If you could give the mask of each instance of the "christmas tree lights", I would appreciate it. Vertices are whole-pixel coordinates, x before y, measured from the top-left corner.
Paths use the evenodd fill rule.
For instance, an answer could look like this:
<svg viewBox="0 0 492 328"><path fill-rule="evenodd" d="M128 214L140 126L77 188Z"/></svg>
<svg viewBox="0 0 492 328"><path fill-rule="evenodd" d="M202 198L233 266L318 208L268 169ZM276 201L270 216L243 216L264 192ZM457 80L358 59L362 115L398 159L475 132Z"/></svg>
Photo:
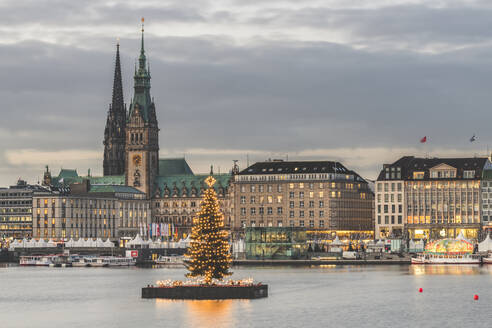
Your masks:
<svg viewBox="0 0 492 328"><path fill-rule="evenodd" d="M225 277L232 274L229 270L231 263L231 257L229 252L228 233L224 228L224 219L222 214L220 208L216 193L213 187L216 181L211 175L205 181L209 187L204 193L201 203L201 208L197 215L193 220L193 225L191 235L192 242L186 254L185 264L188 270L187 277L202 277L205 284L210 285L214 279L221 280Z"/></svg>

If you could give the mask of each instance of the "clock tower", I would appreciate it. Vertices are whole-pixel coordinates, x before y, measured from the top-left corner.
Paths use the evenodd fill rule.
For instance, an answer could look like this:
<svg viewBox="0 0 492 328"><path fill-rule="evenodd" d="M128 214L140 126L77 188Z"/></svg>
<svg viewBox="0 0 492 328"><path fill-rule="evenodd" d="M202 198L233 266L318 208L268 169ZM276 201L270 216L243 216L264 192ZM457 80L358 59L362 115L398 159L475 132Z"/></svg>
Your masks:
<svg viewBox="0 0 492 328"><path fill-rule="evenodd" d="M145 193L150 198L154 190L154 183L158 174L158 151L159 153L158 138L159 131L154 102L150 95L150 70L147 66L144 48L144 38L143 17L142 19L142 27L141 46L138 67L135 68L134 81L134 96L130 104L126 127L126 167L125 171L126 181L126 185L135 187Z"/></svg>

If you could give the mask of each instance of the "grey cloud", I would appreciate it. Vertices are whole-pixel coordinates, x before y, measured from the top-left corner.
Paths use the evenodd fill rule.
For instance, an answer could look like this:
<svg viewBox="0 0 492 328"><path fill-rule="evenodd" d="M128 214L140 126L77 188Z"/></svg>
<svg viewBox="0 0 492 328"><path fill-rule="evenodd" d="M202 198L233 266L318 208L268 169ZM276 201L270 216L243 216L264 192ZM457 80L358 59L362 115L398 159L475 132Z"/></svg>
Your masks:
<svg viewBox="0 0 492 328"><path fill-rule="evenodd" d="M149 21L172 22L196 22L205 21L200 11L206 8L206 1L195 1L191 3L179 1L169 1L160 3L159 6L142 2L118 1L104 1L82 0L75 1L49 0L15 1L3 1L0 7L2 14L2 25L15 26L28 24L57 27L89 26L93 23L95 27L102 25L126 25L131 24L138 25L140 17L144 16Z"/></svg>
<svg viewBox="0 0 492 328"><path fill-rule="evenodd" d="M160 128L160 146L163 154L178 155L192 148L237 150L232 154L190 156L200 170L206 170L208 163L216 161L225 168L238 153L259 150L262 155L252 155L251 160L263 160L263 153L278 157L286 153L295 154L306 149L401 147L415 146L422 135L429 135L431 149L467 149L469 137L475 132L480 140L472 146L485 148L492 135L489 129L492 75L492 48L488 45L433 55L391 50L377 51L358 50L350 46L321 42L255 40L246 44L237 44L233 38L224 36L190 37L159 37L149 34L146 40L147 55L151 63L152 93L155 98ZM110 36L79 32L70 35L77 41L74 46L37 42L0 44L0 96L2 104L0 163L0 185L10 184L19 176L37 177L42 172L42 164L25 166L9 163L3 154L7 149L34 149L43 151L72 150L101 150L101 160L82 163L81 173L90 166L97 175L102 161L102 137L112 86L114 51L114 39ZM134 59L138 56L139 42L137 32L134 39L122 38L121 45L125 102L130 102ZM378 38L384 31L382 18L367 34ZM413 28L402 20L401 30L391 36L392 31L387 31L388 40ZM304 23L285 20L281 23L299 26ZM467 43L475 40L464 32L462 36ZM439 40L441 35L429 35L429 40ZM354 30L356 23L341 22ZM376 169L356 166L365 172ZM378 11L381 16L389 15L390 11ZM78 162L67 162L66 167L75 166Z"/></svg>

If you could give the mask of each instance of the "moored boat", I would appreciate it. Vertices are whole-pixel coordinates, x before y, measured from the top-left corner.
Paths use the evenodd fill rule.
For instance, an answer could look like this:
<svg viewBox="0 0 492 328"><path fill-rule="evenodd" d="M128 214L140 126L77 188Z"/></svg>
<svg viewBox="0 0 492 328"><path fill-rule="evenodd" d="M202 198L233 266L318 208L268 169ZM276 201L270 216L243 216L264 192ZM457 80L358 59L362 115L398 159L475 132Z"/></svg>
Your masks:
<svg viewBox="0 0 492 328"><path fill-rule="evenodd" d="M490 253L488 257L484 258L483 259L483 263L486 264L492 264L492 253Z"/></svg>
<svg viewBox="0 0 492 328"><path fill-rule="evenodd" d="M155 262L156 264L163 265L183 265L184 263L184 256L174 255L168 256L164 256L160 255Z"/></svg>
<svg viewBox="0 0 492 328"><path fill-rule="evenodd" d="M19 264L23 266L49 266L53 264L53 259L58 255L34 255L32 256L21 256L20 259Z"/></svg>

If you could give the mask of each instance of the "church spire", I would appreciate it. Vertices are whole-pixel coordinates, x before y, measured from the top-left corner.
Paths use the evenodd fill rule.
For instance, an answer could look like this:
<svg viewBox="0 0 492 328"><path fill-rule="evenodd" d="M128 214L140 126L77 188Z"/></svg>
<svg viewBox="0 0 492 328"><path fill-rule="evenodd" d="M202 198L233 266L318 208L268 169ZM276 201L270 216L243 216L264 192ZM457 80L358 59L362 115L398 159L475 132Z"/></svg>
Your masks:
<svg viewBox="0 0 492 328"><path fill-rule="evenodd" d="M112 103L111 107L113 111L121 113L125 111L124 108L123 90L122 83L121 67L120 60L120 53L119 51L120 45L118 40L117 44L115 64L114 77L113 86Z"/></svg>
<svg viewBox="0 0 492 328"><path fill-rule="evenodd" d="M120 175L124 174L125 166L125 143L126 115L126 110L123 97L122 79L119 46L119 39L116 46L115 66L112 96L112 101L108 112L106 125L104 135L104 157L103 161L104 175Z"/></svg>

